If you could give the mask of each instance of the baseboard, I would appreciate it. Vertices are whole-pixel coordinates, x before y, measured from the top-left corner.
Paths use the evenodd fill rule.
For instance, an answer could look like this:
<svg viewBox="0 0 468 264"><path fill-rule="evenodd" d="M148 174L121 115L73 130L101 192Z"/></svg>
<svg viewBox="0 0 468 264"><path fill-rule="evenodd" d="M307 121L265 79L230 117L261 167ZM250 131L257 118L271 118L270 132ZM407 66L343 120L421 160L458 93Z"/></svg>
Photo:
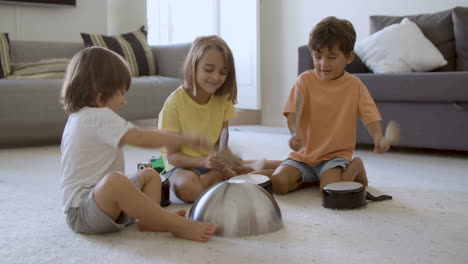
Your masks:
<svg viewBox="0 0 468 264"><path fill-rule="evenodd" d="M237 117L231 121L230 120L229 125L260 125L261 123L261 110L240 109L236 109Z"/></svg>
<svg viewBox="0 0 468 264"><path fill-rule="evenodd" d="M231 121L229 123L230 126L235 125L260 125L261 123L261 110L238 109L236 109L237 115L237 117ZM143 120L138 120L131 122L140 127L147 128L157 128L157 119L147 119Z"/></svg>

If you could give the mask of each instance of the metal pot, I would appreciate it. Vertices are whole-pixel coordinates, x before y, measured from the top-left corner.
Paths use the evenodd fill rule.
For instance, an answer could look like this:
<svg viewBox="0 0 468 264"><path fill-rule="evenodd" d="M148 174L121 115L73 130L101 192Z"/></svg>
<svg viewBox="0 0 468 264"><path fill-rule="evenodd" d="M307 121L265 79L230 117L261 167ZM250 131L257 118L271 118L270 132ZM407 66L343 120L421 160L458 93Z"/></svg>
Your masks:
<svg viewBox="0 0 468 264"><path fill-rule="evenodd" d="M190 210L189 214L189 218L197 221L209 222L218 225L215 235L232 237L243 236L258 235L276 231L283 227L282 217L280 209L275 199L264 189L256 184L245 181L225 181L215 185L206 191L195 201Z"/></svg>
<svg viewBox="0 0 468 264"><path fill-rule="evenodd" d="M362 207L367 204L365 187L361 183L355 182L350 182L346 181L344 182L338 182L327 184L323 189L322 195L323 201L323 207L333 209L353 209Z"/></svg>

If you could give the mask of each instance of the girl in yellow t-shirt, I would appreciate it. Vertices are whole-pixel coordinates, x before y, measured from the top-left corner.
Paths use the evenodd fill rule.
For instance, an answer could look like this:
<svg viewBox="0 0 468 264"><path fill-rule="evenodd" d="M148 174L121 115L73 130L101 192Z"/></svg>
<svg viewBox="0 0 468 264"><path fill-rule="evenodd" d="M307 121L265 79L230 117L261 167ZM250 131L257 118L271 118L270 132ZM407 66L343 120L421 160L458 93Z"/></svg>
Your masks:
<svg viewBox="0 0 468 264"><path fill-rule="evenodd" d="M237 102L237 88L235 68L232 52L224 40L217 36L202 36L195 39L189 51L183 67L183 73L184 83L168 97L159 115L158 122L159 129L186 134L198 134L206 136L211 143L221 145L221 149L227 146L229 120L235 118L236 114L234 106ZM178 198L184 201L192 202L206 189L212 185L242 172L236 168L231 169L222 163L216 153L205 152L188 145L183 145L179 147L168 147L162 150L163 158L168 177Z"/></svg>

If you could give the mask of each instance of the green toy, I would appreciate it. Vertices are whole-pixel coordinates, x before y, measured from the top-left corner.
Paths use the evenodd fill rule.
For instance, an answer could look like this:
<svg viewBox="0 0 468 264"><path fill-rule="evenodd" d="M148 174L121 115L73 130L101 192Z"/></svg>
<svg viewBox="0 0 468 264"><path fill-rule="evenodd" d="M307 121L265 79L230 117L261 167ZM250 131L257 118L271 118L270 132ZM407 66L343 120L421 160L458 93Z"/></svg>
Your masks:
<svg viewBox="0 0 468 264"><path fill-rule="evenodd" d="M156 156L152 156L148 163L139 163L137 164L137 168L139 171L150 167L154 169L160 173L164 173L165 168L162 156L161 154L156 160Z"/></svg>

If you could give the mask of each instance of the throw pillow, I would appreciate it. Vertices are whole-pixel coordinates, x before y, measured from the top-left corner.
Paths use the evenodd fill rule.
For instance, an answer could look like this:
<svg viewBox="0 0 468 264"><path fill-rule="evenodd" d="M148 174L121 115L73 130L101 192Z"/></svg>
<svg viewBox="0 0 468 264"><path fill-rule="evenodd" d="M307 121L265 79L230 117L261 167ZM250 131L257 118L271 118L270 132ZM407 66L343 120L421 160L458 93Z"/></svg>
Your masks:
<svg viewBox="0 0 468 264"><path fill-rule="evenodd" d="M68 58L53 58L49 59L45 59L33 62L29 62L11 63L11 74L6 78L11 79L33 79L54 78L52 79L60 78L64 78L66 69L71 59Z"/></svg>
<svg viewBox="0 0 468 264"><path fill-rule="evenodd" d="M9 42L8 33L0 33L0 78L3 78L9 74L10 74L11 70L10 61L10 47Z"/></svg>
<svg viewBox="0 0 468 264"><path fill-rule="evenodd" d="M131 70L132 76L143 76L156 75L156 65L154 55L150 47L147 42L147 32L143 26L138 30L133 32L112 36L108 36L96 34L81 33L85 46L98 46L110 49L124 57L129 62Z"/></svg>
<svg viewBox="0 0 468 264"><path fill-rule="evenodd" d="M13 73L5 78L10 79L64 79L65 75L65 72L53 72L41 73L26 75L16 75L13 71Z"/></svg>
<svg viewBox="0 0 468 264"><path fill-rule="evenodd" d="M453 18L455 39L455 43L457 56L457 65L456 69L460 71L468 71L468 7L455 7L452 14Z"/></svg>
<svg viewBox="0 0 468 264"><path fill-rule="evenodd" d="M70 60L69 58L52 58L48 59L44 59L33 62L27 62L13 63L11 64L12 68L12 74L19 75L28 75L44 73L57 72L61 72L65 73Z"/></svg>
<svg viewBox="0 0 468 264"><path fill-rule="evenodd" d="M436 70L441 71L454 71L456 67L456 60L455 41L453 29L452 14L452 9L447 10L429 14L424 14L408 16L370 16L370 35L391 25L400 23L406 17L415 23L421 30L427 39L431 41L443 55L449 64Z"/></svg>
<svg viewBox="0 0 468 264"><path fill-rule="evenodd" d="M368 67L375 73L400 73L416 71L429 71L446 65L447 63L440 51L426 38L416 24L405 17L400 24L396 24L389 26L384 29L373 34L356 45L356 52Z"/></svg>

